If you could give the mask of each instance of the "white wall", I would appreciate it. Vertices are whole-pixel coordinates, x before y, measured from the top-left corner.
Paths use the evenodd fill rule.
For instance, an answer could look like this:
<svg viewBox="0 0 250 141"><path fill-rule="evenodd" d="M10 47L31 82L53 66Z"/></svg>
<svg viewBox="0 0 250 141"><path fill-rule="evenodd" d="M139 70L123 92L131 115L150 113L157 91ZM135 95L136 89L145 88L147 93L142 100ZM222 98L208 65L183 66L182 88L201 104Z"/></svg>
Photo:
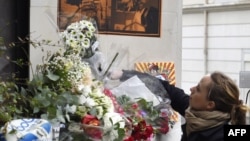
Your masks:
<svg viewBox="0 0 250 141"><path fill-rule="evenodd" d="M181 76L181 51L182 44L181 46L182 7L182 0L162 0L161 31L161 37L155 37L151 38L147 37L114 35L101 34L99 38L101 45L101 50L106 54L108 58L113 58L112 54L110 56L110 53L123 50L125 55L115 67L119 69L133 69L135 61L171 61L175 62L176 72L176 85L180 86ZM51 23L56 23L57 19L57 0L31 0L31 12L30 31L33 32L33 38L44 38L49 39L56 40L58 39L55 26ZM31 55L30 57L34 65L41 63L41 59L42 55L41 51L38 49L31 48ZM49 21L48 17L51 17L52 22Z"/></svg>
<svg viewBox="0 0 250 141"><path fill-rule="evenodd" d="M30 13L30 25L31 39L40 41L38 40L44 39L49 40L53 40L57 41L59 39L58 34L56 28L56 23L57 19L56 15L57 11L57 0L31 0ZM45 50L43 53L41 48L38 48L30 47L30 59L32 64L32 68L35 72L36 65L42 63L42 57L46 55L45 54L47 50L56 50L60 47L46 47L42 48ZM32 78L32 70L30 71L30 75Z"/></svg>

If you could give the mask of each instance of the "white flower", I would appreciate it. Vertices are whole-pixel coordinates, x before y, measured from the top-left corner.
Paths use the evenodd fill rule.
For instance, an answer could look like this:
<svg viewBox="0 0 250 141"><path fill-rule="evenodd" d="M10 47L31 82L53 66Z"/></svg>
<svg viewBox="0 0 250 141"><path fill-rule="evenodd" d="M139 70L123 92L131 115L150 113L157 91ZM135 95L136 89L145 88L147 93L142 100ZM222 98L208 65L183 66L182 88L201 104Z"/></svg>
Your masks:
<svg viewBox="0 0 250 141"><path fill-rule="evenodd" d="M80 95L79 98L78 102L80 105L84 105L86 103L87 99L84 95Z"/></svg>
<svg viewBox="0 0 250 141"><path fill-rule="evenodd" d="M90 40L88 38L84 38L82 42L81 41L81 45L85 48L89 48L90 46Z"/></svg>
<svg viewBox="0 0 250 141"><path fill-rule="evenodd" d="M91 38L93 35L93 33L89 31L86 31L85 35L86 33L86 37Z"/></svg>
<svg viewBox="0 0 250 141"><path fill-rule="evenodd" d="M106 129L113 127L114 124L118 123L120 126L118 127L123 128L125 127L125 121L122 116L118 113L113 112L109 112L107 113L103 116L104 126L104 128L108 128ZM112 120L112 124L111 122Z"/></svg>
<svg viewBox="0 0 250 141"><path fill-rule="evenodd" d="M86 99L86 101L85 105L88 107L93 107L97 105L99 105L94 101L95 100L89 97Z"/></svg>
<svg viewBox="0 0 250 141"><path fill-rule="evenodd" d="M83 57L85 56L87 52L84 50L87 48L92 48L93 43L95 43L97 39L96 38L96 33L95 35L96 30L95 26L92 23L92 22L85 20L81 20L83 21L73 23L68 26L65 31L61 32L60 35L62 38L65 44L68 51L78 52L77 53L77 54L82 56ZM87 56L94 54L94 52L91 52L91 54L88 52ZM90 50L95 51L96 47L95 45L93 49Z"/></svg>
<svg viewBox="0 0 250 141"><path fill-rule="evenodd" d="M92 86L89 85L85 86L84 91L83 89L82 94L86 96L90 93L91 93L92 89L91 91L91 87Z"/></svg>
<svg viewBox="0 0 250 141"><path fill-rule="evenodd" d="M81 84L77 86L77 92L81 93L84 89L85 87L85 86Z"/></svg>
<svg viewBox="0 0 250 141"><path fill-rule="evenodd" d="M95 30L96 30L94 26L93 25L89 27L89 29L91 32L95 32Z"/></svg>
<svg viewBox="0 0 250 141"><path fill-rule="evenodd" d="M82 95L86 97L87 95L88 97L89 92L90 94L92 90L91 89L91 85L86 85L88 86L81 84L77 86L77 92L82 94Z"/></svg>
<svg viewBox="0 0 250 141"><path fill-rule="evenodd" d="M112 112L108 113L106 113L103 117L104 125L104 129L108 131L109 131L109 137L108 135L109 140L113 140L117 138L118 138L119 134L118 136L118 131L113 128L112 128L115 124L119 124L119 128L125 128L125 121L123 117L118 113ZM111 138L113 139L110 139Z"/></svg>
<svg viewBox="0 0 250 141"><path fill-rule="evenodd" d="M105 104L102 105L106 108L107 113L108 112L114 112L115 109L112 101L113 100L109 99L111 98L105 95L102 99L102 100Z"/></svg>
<svg viewBox="0 0 250 141"><path fill-rule="evenodd" d="M77 40L82 40L86 37L83 33L79 32L78 34L77 32Z"/></svg>

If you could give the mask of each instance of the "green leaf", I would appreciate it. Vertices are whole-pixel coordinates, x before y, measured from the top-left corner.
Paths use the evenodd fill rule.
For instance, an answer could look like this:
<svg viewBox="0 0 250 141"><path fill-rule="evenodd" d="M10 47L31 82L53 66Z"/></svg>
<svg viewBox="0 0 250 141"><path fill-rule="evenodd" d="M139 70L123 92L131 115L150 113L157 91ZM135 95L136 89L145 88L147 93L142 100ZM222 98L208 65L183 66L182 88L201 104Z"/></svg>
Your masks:
<svg viewBox="0 0 250 141"><path fill-rule="evenodd" d="M34 107L33 109L33 113L38 113L40 111L38 107Z"/></svg>
<svg viewBox="0 0 250 141"><path fill-rule="evenodd" d="M43 107L47 107L52 104L51 103L49 100L42 97L40 97L39 101Z"/></svg>
<svg viewBox="0 0 250 141"><path fill-rule="evenodd" d="M49 79L53 81L57 81L60 77L59 76L54 74L49 71L48 70L48 74L46 75Z"/></svg>
<svg viewBox="0 0 250 141"><path fill-rule="evenodd" d="M27 95L27 91L22 87L20 93L23 95Z"/></svg>
<svg viewBox="0 0 250 141"><path fill-rule="evenodd" d="M0 96L0 102L3 102L4 100L3 96L1 94Z"/></svg>
<svg viewBox="0 0 250 141"><path fill-rule="evenodd" d="M17 109L15 111L16 113L21 114L23 112L21 110Z"/></svg>
<svg viewBox="0 0 250 141"><path fill-rule="evenodd" d="M57 117L57 108L55 107L48 107L47 110L48 115L48 119L53 119Z"/></svg>

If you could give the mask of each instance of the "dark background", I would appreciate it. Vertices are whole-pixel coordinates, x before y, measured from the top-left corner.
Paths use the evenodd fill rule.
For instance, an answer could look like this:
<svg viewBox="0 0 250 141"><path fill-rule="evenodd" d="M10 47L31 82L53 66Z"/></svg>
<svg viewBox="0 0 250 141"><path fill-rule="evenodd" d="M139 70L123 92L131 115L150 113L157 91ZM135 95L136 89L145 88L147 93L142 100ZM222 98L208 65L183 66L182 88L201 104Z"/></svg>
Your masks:
<svg viewBox="0 0 250 141"><path fill-rule="evenodd" d="M0 51L0 81L3 80L13 80L19 85L24 85L25 82L28 77L29 79L29 67L27 63L29 59L29 44L27 43L18 43L18 38L24 38L28 36L29 34L29 28L30 14L29 16L30 10L30 0L0 0L0 37L2 38L2 42L0 45L1 46ZM27 64L23 66L19 66L14 63L12 63L19 59L21 59ZM16 43L16 47L10 47L11 42L12 43ZM15 75L15 79L14 80L13 75Z"/></svg>

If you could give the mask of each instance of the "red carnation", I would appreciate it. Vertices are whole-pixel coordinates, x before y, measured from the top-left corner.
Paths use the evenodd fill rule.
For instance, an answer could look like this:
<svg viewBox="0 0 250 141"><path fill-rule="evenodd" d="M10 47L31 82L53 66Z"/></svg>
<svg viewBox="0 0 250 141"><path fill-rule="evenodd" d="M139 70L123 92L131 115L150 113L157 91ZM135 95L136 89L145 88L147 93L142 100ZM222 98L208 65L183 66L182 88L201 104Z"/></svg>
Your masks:
<svg viewBox="0 0 250 141"><path fill-rule="evenodd" d="M124 114L124 112L122 108L117 102L116 98L115 97L109 89L104 89L104 91L103 91L105 95L109 97L111 99L113 104L116 111L117 112L121 114Z"/></svg>
<svg viewBox="0 0 250 141"><path fill-rule="evenodd" d="M139 140L143 139L145 140L149 138L150 138L153 133L153 129L151 125L146 125L146 121L144 120L141 121L137 124L139 125L134 126L134 131L133 129L132 136L133 136L135 140Z"/></svg>
<svg viewBox="0 0 250 141"><path fill-rule="evenodd" d="M165 134L169 131L169 126L163 126L165 127L161 127L158 129L160 133Z"/></svg>

